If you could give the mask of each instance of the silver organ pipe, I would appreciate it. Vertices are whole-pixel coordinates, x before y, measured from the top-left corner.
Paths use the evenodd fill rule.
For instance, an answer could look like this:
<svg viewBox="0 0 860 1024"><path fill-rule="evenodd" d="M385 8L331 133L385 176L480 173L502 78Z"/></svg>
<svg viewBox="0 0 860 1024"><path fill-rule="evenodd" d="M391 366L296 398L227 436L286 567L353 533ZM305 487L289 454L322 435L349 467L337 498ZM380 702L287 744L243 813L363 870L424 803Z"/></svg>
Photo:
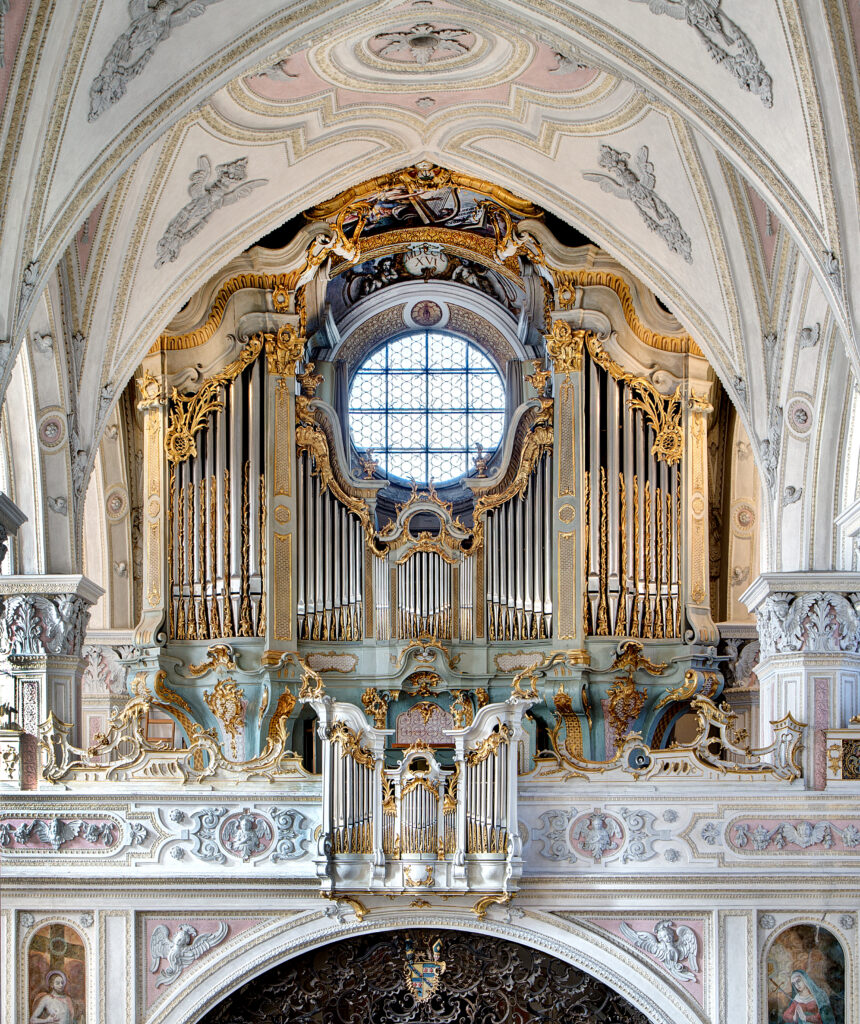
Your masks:
<svg viewBox="0 0 860 1024"><path fill-rule="evenodd" d="M486 513L485 542L485 587L488 636L492 640L517 640L544 639L552 636L551 561L551 490L552 470L551 455L545 455L536 465L522 497L515 496L497 508Z"/></svg>
<svg viewBox="0 0 860 1024"><path fill-rule="evenodd" d="M262 619L263 518L264 421L262 365L258 360L221 391L224 407L209 414L206 427L196 435L197 454L171 467L169 494L170 603L167 625L172 638L197 640L256 635Z"/></svg>
<svg viewBox="0 0 860 1024"><path fill-rule="evenodd" d="M490 746L488 750L467 755L465 763L466 851L470 853L504 853L507 843L508 817L508 740Z"/></svg>
<svg viewBox="0 0 860 1024"><path fill-rule="evenodd" d="M586 627L592 635L634 636L652 639L681 637L680 611L678 606L679 578L680 511L678 507L679 465L669 465L654 455L655 432L641 409L630 409L631 389L626 382L618 381L589 361L583 380L585 438L584 442L587 539L586 591L587 601Z"/></svg>
<svg viewBox="0 0 860 1024"><path fill-rule="evenodd" d="M364 535L358 518L342 505L329 490L323 491L319 476L315 474L312 455L304 451L298 458L298 479L299 547L297 561L297 609L299 638L305 640L346 641L360 639L362 628L362 606Z"/></svg>
<svg viewBox="0 0 860 1024"><path fill-rule="evenodd" d="M451 637L453 613L453 567L446 559L433 551L416 551L406 555L403 560L396 563L397 623L398 638L411 639L429 635L442 639Z"/></svg>

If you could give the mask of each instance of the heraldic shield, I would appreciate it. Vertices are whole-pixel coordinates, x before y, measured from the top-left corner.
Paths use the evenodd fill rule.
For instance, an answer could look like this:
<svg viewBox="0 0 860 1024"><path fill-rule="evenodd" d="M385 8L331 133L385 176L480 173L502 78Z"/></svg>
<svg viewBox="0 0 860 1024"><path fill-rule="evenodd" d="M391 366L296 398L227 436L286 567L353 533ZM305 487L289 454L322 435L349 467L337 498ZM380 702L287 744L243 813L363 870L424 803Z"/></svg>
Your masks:
<svg viewBox="0 0 860 1024"><path fill-rule="evenodd" d="M432 960L428 958L417 959L411 942L407 940L406 947L406 961L404 968L407 984L417 1003L424 1003L434 994L439 985L441 977L446 968L446 962L439 960L442 949L442 939L436 939L431 946Z"/></svg>

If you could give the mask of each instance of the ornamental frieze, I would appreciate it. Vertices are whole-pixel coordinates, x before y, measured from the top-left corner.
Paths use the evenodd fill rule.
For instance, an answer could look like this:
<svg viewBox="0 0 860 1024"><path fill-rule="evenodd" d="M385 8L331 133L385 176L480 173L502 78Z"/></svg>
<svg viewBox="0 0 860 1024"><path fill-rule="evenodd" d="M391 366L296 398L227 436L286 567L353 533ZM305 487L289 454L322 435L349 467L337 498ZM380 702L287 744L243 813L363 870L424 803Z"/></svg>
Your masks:
<svg viewBox="0 0 860 1024"><path fill-rule="evenodd" d="M122 847L139 846L145 843L150 833L146 825L140 821L128 822L115 817L101 816L77 817L45 814L37 817L5 815L0 820L0 846L5 854L27 853L94 852L116 852Z"/></svg>

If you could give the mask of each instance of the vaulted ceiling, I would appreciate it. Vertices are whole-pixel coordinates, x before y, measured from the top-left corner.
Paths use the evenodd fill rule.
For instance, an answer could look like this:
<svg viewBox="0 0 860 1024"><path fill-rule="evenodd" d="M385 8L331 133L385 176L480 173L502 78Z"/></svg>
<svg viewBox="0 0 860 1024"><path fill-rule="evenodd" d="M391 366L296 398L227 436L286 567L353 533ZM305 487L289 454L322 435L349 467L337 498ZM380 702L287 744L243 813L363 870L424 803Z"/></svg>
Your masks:
<svg viewBox="0 0 860 1024"><path fill-rule="evenodd" d="M559 215L629 267L667 303L706 353L742 415L771 494L770 564L796 560L795 526L803 532L802 563L823 565L834 559L833 515L856 496L847 470L819 458L822 437L846 437L852 371L860 378L860 324L852 300L860 270L857 191L857 76L860 3L831 0L602 0L601 4L539 0L368 2L245 0L7 0L3 23L0 273L0 390L16 372L39 393L31 419L49 406L72 414L81 473L90 465L112 403L157 334L204 281L253 241L297 213L373 175L427 160L495 182ZM61 340L51 366L36 353L24 369L12 358L25 335L32 351L34 332ZM796 399L806 403L815 426L793 435L784 418ZM785 488L805 488L806 500L782 512ZM803 517L785 531L783 515Z"/></svg>

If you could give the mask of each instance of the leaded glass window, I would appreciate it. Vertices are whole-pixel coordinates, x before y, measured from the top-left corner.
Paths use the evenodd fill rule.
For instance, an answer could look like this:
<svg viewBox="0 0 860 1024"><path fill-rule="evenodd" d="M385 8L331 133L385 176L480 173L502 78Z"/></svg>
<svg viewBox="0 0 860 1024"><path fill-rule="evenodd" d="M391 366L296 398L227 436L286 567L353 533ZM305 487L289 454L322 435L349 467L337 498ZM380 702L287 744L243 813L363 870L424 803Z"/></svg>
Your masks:
<svg viewBox="0 0 860 1024"><path fill-rule="evenodd" d="M371 448L382 472L393 478L445 485L471 472L479 444L488 458L501 442L504 428L505 395L501 376L486 355L473 343L443 332L425 331L392 340L373 352L359 367L352 380L349 398L349 419L353 442L361 453Z"/></svg>

